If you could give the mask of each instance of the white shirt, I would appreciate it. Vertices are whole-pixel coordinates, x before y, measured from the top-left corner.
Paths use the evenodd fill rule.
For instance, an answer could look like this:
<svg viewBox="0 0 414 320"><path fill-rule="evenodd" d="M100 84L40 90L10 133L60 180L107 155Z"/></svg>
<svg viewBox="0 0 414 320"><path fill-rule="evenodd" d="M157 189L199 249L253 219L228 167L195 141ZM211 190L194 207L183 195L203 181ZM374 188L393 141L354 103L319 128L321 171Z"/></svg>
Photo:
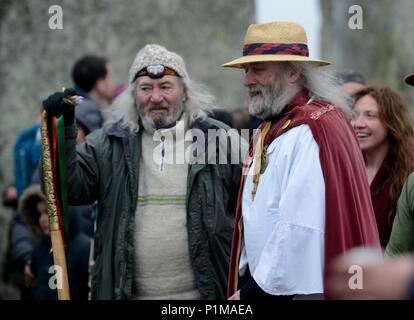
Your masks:
<svg viewBox="0 0 414 320"><path fill-rule="evenodd" d="M243 241L239 267L240 275L243 275L248 264L251 274L258 285L268 294L277 295L310 294L323 293L324 234L325 214L325 185L319 158L319 148L308 125L301 125L291 129L273 141L269 146L267 152L268 163L265 172L261 175L254 201L252 202L251 191L253 186L252 175L254 163L251 167L245 183L242 201L243 229Z"/></svg>

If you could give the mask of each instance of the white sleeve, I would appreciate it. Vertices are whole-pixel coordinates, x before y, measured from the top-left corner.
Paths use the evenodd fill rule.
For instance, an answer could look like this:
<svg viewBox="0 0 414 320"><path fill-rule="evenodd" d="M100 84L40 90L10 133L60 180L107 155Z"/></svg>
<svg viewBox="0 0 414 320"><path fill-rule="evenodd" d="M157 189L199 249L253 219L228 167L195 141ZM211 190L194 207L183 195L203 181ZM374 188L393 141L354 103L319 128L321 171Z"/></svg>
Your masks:
<svg viewBox="0 0 414 320"><path fill-rule="evenodd" d="M266 170L270 169L268 177L277 186L275 192L270 193L272 187L266 189L266 199L263 205L268 215L273 215L274 223L263 243L263 247L257 259L255 268L252 274L256 282L265 292L275 295L308 294L323 293L324 232L325 218L325 185L319 157L319 147L314 139L310 129L307 125L302 125L281 136L274 150L270 150L268 167Z"/></svg>

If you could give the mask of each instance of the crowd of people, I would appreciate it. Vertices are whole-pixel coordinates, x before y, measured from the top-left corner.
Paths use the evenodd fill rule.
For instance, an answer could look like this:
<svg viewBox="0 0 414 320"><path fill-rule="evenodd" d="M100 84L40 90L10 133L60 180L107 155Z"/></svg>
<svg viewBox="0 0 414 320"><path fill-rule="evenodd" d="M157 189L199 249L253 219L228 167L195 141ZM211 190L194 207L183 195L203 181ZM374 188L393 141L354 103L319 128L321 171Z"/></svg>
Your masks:
<svg viewBox="0 0 414 320"><path fill-rule="evenodd" d="M109 61L99 56L84 56L76 62L72 71L74 87L45 97L40 109L50 116L64 116L66 169L68 188L70 230L65 248L71 299L215 299L219 300L296 299L414 299L414 259L409 255L414 249L414 133L408 108L400 93L386 85L371 84L359 73L352 71L334 74L323 68L331 62L309 58L306 33L300 24L286 22L250 24L244 39L242 56L223 65L222 67L244 69L245 105L234 112L218 109L212 95L192 79L181 56L157 44L148 44L139 50L131 65L128 84L115 86ZM37 123L20 133L15 144L15 182L3 192L3 203L16 211L11 226L4 278L19 287L22 299L57 299L56 290L49 287L49 267L53 264L47 212L47 195L42 187L40 127ZM349 287L349 267L359 265L364 275L362 287ZM106 120L102 112L102 104L110 104L112 114ZM84 98L75 106L67 101L74 96ZM240 129L251 129L247 140L240 136ZM414 87L412 74L404 80ZM357 258L353 248L362 248ZM374 251L377 259L369 259Z"/></svg>

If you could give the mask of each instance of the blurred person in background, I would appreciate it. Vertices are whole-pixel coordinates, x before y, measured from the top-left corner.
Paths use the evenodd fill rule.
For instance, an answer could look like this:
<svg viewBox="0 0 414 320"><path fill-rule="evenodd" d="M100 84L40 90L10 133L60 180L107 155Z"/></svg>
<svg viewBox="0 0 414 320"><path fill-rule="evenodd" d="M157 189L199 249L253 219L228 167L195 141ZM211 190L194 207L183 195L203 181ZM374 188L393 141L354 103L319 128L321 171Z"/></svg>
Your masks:
<svg viewBox="0 0 414 320"><path fill-rule="evenodd" d="M106 58L92 55L86 55L76 61L72 69L72 78L78 95L84 98L80 104L85 111L86 112L91 111L90 115L96 117L99 124L97 127L99 128L103 125L104 121L102 113L102 106L104 103L108 103L114 99L115 90L121 91L122 89L116 86L113 80L112 73L112 69L111 65Z"/></svg>
<svg viewBox="0 0 414 320"><path fill-rule="evenodd" d="M49 286L49 281L51 277L50 268L53 264L52 248L50 237L46 198L41 191L39 184L33 184L26 189L19 202L19 210L35 241L35 244L28 263L25 267L26 284L30 291L29 299L38 300L57 300L57 293L56 289ZM69 233L66 238L66 255L69 284L71 299L76 300L87 300L88 296L88 264L90 244L90 238L85 234L79 230L79 221L76 215L69 213Z"/></svg>
<svg viewBox="0 0 414 320"><path fill-rule="evenodd" d="M378 230L382 247L387 245L391 232L393 222L396 212L396 205L405 181L414 168L414 134L408 109L399 93L387 86L367 86L354 94L355 103L354 108L354 117L351 122L357 136L359 144L363 154Z"/></svg>
<svg viewBox="0 0 414 320"><path fill-rule="evenodd" d="M400 300L407 299L414 300L414 255L403 255L395 257L391 259L383 259L380 251L373 251L366 248L354 248L334 260L330 266L330 275L328 283L336 299L381 300Z"/></svg>
<svg viewBox="0 0 414 320"><path fill-rule="evenodd" d="M41 148L40 127L40 117L41 109L39 109L35 123L20 132L17 136L13 151L14 161L14 170L15 182L18 198L23 193L26 187L30 184L32 176L39 166Z"/></svg>
<svg viewBox="0 0 414 320"><path fill-rule="evenodd" d="M414 252L414 173L411 173L408 178L403 187L402 192L397 205L397 212L395 217L389 242L386 248L386 255L390 256ZM405 77L405 81L409 86L414 86L414 74L411 74Z"/></svg>
<svg viewBox="0 0 414 320"><path fill-rule="evenodd" d="M414 174L411 173L404 185L397 206L397 212L393 224L391 236L385 252L385 259L377 252L370 251L365 248L355 248L336 258L330 266L330 274L329 285L336 298L345 299L407 299L414 300ZM367 94L374 94L375 100L368 99L368 105L372 107L366 110L371 117L372 124L368 127L375 127L373 134L382 132L382 137L386 136L385 131L391 132L399 136L404 136L401 132L405 128L407 140L411 140L412 130L407 123L409 116L399 95L388 88L383 88L382 94L374 93L381 88L375 87L375 90L368 88L362 90L361 94L357 93L357 97L363 97ZM377 98L384 95L388 96L387 108L379 107L379 101L385 100ZM407 84L414 86L414 74L410 74L404 79ZM392 168L396 167L394 161L387 164ZM391 143L396 143L395 137ZM388 115L393 112L397 114ZM395 108L390 108L391 104ZM386 193L384 197L389 197ZM387 146L386 150L391 148Z"/></svg>
<svg viewBox="0 0 414 320"><path fill-rule="evenodd" d="M341 73L338 73L337 76L344 91L350 95L352 96L355 92L362 89L367 83L365 78L361 73L351 70L347 71L345 71Z"/></svg>

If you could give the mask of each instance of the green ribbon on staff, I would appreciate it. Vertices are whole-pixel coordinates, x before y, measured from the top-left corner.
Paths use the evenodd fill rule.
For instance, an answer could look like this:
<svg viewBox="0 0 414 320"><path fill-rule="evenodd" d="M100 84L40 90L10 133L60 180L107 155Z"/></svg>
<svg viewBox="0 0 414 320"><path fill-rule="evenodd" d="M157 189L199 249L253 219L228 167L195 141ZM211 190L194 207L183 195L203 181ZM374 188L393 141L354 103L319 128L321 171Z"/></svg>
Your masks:
<svg viewBox="0 0 414 320"><path fill-rule="evenodd" d="M60 188L59 192L60 198L61 209L60 211L62 216L64 236L65 240L68 241L69 233L69 219L68 202L67 183L67 179L65 157L65 142L64 119L62 115L56 120L57 142L57 156L58 160L59 180L58 178Z"/></svg>

